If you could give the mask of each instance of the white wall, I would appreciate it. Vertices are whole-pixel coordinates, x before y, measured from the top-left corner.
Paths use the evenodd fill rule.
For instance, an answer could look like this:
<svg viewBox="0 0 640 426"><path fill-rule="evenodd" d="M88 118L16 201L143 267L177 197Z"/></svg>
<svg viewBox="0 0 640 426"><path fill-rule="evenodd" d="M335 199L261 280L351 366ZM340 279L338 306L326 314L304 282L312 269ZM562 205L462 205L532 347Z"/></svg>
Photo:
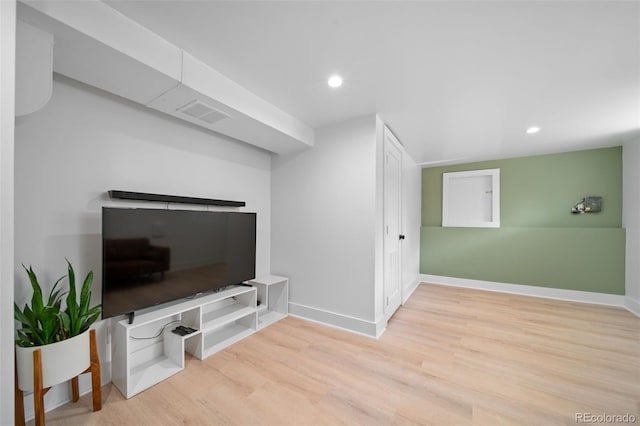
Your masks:
<svg viewBox="0 0 640 426"><path fill-rule="evenodd" d="M627 307L640 316L640 263L637 259L640 259L640 140L627 143L623 147L623 226L626 230L626 250L625 291L627 302Z"/></svg>
<svg viewBox="0 0 640 426"><path fill-rule="evenodd" d="M0 5L0 324L4 325L0 329L0 425L14 425L14 329L8 324L13 324L13 303L14 291L13 287L14 267L13 262L14 254L14 121L15 75L16 0L1 0Z"/></svg>
<svg viewBox="0 0 640 426"><path fill-rule="evenodd" d="M272 273L290 277L290 313L368 334L375 334L374 309L376 202L376 117L372 115L316 130L315 147L295 155L275 157L272 166Z"/></svg>
<svg viewBox="0 0 640 426"><path fill-rule="evenodd" d="M112 189L245 201L248 206L239 210L257 212L257 275L267 274L270 270L270 179L271 155L267 152L227 138L218 136L133 103L66 78L55 76L52 99L42 110L16 120L15 198L15 249L16 301L23 306L30 291L21 263L32 264L41 281L49 284L65 272L65 256L74 264L77 275L84 277L88 270L94 270L95 280L93 291L94 302L99 303L101 290L101 206L164 206L157 203L135 203L109 200L106 191ZM103 381L110 381L105 322L98 326L101 360L105 366ZM67 389L57 387L47 394L45 401L49 408L67 400ZM189 206L172 206L176 208L193 208Z"/></svg>
<svg viewBox="0 0 640 426"><path fill-rule="evenodd" d="M407 153L403 148L403 188L402 201L403 205L402 232L405 236L405 240L402 243L402 269L403 291L403 302L405 302L410 295L415 289L419 283L420 241L421 215L421 169L413 159Z"/></svg>

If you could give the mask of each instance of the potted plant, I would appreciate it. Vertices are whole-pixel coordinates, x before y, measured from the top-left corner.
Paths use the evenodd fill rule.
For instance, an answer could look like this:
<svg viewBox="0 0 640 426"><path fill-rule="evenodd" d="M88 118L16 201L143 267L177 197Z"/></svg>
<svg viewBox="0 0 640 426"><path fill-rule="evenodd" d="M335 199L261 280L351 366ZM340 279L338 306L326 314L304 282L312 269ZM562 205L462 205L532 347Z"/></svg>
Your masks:
<svg viewBox="0 0 640 426"><path fill-rule="evenodd" d="M38 418L38 408L42 410L41 416L43 422L44 412L42 397L49 387L72 379L73 400L77 400L77 376L90 370L93 376L96 367L99 387L99 363L95 346L95 334L90 335L90 326L99 318L101 310L100 304L90 308L93 273L89 272L84 280L80 290L80 301L76 289L75 274L72 264L67 260L68 274L58 279L45 300L43 296L42 288L32 267L27 268L23 266L29 278L33 292L30 305L27 302L22 310L14 302L14 317L21 325L16 331L16 357L17 385L20 391L34 391L34 396L40 399L40 407L36 404L36 418ZM58 286L65 277L68 278L69 288L66 293ZM94 410L96 410L95 394L96 390L94 381ZM66 304L63 309L63 298Z"/></svg>

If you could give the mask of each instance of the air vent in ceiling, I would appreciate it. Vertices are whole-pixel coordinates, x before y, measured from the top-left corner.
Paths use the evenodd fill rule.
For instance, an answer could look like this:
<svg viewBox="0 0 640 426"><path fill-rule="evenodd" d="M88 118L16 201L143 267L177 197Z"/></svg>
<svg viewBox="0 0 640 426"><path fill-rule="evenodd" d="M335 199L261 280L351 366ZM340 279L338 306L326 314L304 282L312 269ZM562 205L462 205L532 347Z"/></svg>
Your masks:
<svg viewBox="0 0 640 426"><path fill-rule="evenodd" d="M195 100L177 109L177 112L181 113L195 119L211 125L216 123L224 119L230 118L230 116L198 100Z"/></svg>

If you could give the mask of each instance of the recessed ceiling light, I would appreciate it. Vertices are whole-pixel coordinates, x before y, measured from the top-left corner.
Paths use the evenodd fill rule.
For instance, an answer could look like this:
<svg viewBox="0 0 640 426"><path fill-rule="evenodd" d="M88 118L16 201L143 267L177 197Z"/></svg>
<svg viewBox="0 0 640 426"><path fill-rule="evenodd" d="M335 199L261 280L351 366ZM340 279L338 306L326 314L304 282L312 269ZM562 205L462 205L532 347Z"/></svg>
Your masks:
<svg viewBox="0 0 640 426"><path fill-rule="evenodd" d="M527 134L534 134L540 132L540 127L534 126L527 128L526 131Z"/></svg>
<svg viewBox="0 0 640 426"><path fill-rule="evenodd" d="M343 82L342 77L341 77L338 75L332 75L328 80L328 85L333 88L336 88L341 86Z"/></svg>

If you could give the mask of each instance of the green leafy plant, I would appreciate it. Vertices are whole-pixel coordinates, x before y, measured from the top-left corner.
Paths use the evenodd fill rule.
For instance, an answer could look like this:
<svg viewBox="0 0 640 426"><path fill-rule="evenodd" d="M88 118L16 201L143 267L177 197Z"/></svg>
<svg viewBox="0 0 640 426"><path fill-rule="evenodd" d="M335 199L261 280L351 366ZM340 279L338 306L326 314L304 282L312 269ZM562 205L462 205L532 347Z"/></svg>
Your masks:
<svg viewBox="0 0 640 426"><path fill-rule="evenodd" d="M20 327L17 331L16 345L24 347L40 346L57 342L79 335L88 329L99 317L101 310L100 304L89 308L91 296L91 287L94 274L90 271L83 282L80 292L80 300L78 304L75 280L75 274L71 263L67 260L69 274L57 280L47 298L46 305L44 300L41 286L36 275L31 266L27 268L23 265L31 284L33 292L30 307L27 303L22 311L14 302L14 318L20 323ZM67 276L69 281L69 289L67 293L65 310L61 309L63 299L65 294L57 286Z"/></svg>
<svg viewBox="0 0 640 426"><path fill-rule="evenodd" d="M78 305L75 283L75 274L71 264L67 259L68 267L69 291L66 300L66 311L61 313L61 318L63 325L63 330L66 339L80 334L87 330L99 317L101 310L101 306L97 305L91 308L89 306L91 298L91 293L90 289L93 279L93 272L89 271L82 285L80 293L80 302Z"/></svg>
<svg viewBox="0 0 640 426"><path fill-rule="evenodd" d="M22 265L28 276L33 290L33 294L31 300L31 308L27 303L22 311L14 301L14 318L21 323L21 327L17 331L17 337L16 344L23 347L39 346L57 342L61 339L61 321L59 316L62 297L61 289L55 289L64 276L56 281L47 299L47 303L45 305L43 298L42 290L37 277L31 266L27 269L24 265Z"/></svg>

